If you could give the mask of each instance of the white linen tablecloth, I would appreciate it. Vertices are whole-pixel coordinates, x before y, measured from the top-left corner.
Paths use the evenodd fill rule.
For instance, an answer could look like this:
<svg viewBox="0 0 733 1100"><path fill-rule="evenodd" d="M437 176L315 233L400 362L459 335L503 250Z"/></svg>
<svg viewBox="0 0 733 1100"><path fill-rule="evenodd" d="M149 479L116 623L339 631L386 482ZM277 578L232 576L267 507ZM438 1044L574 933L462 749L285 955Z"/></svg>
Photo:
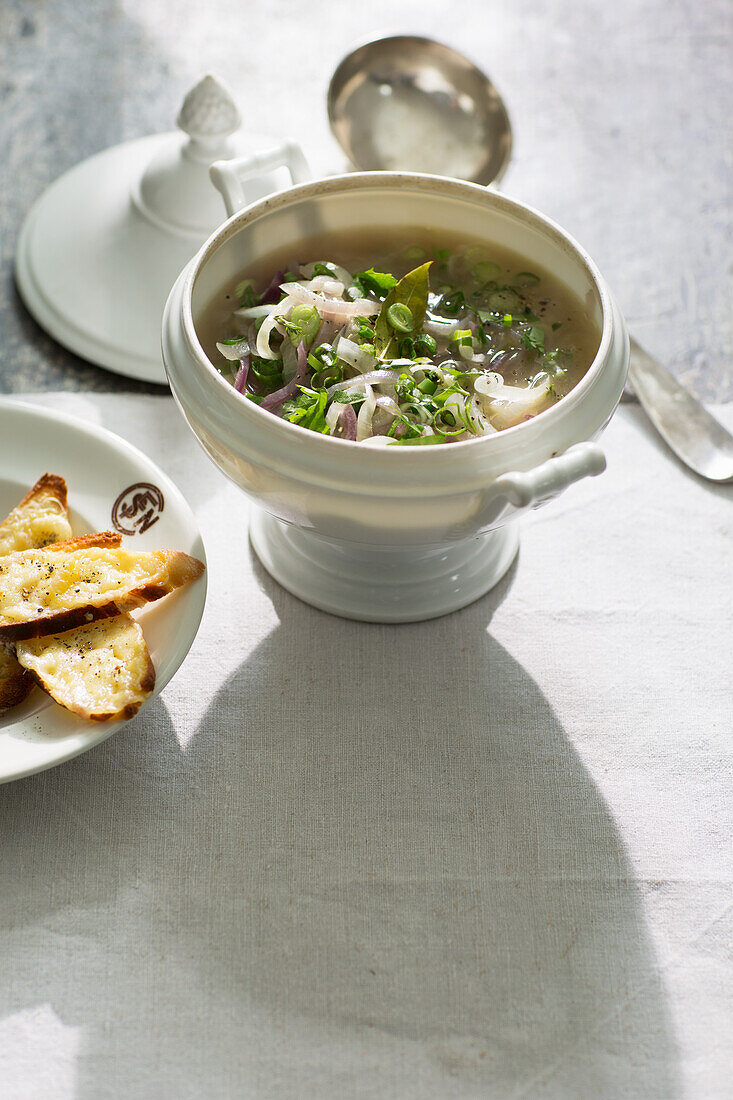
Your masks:
<svg viewBox="0 0 733 1100"><path fill-rule="evenodd" d="M378 1098L384 1100L471 1098L720 1098L733 1096L733 1014L731 1010L731 693L733 488L704 484L673 461L634 406L621 408L604 437L609 469L525 520L519 560L496 590L464 611L429 623L397 627L351 623L315 611L284 592L253 560L247 537L248 501L205 459L169 398L45 394L31 399L106 425L146 451L177 482L198 516L209 556L209 599L200 632L182 669L147 711L98 748L52 771L0 788L0 1094L7 1100ZM732 426L733 407L718 412Z"/></svg>

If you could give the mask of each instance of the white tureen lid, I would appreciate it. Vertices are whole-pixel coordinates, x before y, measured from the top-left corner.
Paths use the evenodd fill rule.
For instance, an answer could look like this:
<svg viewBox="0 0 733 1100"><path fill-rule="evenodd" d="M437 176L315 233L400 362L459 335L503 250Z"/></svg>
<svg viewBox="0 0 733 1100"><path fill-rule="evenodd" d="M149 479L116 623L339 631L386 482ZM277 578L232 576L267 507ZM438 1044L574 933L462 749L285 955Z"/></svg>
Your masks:
<svg viewBox="0 0 733 1100"><path fill-rule="evenodd" d="M114 146L80 163L55 181L34 205L22 226L16 256L16 282L25 304L38 323L59 342L83 358L112 371L147 382L167 383L160 351L162 313L169 291L181 270L226 216L222 200L208 177L211 163L250 151L254 140L238 133L242 120L232 97L213 76L206 76L186 96L176 122L181 131L149 136ZM246 202L251 202L277 189L279 178L272 172L246 182Z"/></svg>

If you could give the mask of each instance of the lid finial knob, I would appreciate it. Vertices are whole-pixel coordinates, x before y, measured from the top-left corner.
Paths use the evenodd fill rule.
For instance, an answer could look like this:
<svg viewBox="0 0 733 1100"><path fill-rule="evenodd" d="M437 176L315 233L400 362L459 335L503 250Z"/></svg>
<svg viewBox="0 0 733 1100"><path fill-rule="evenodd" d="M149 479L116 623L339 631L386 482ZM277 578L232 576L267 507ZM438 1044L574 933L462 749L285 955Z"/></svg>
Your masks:
<svg viewBox="0 0 733 1100"><path fill-rule="evenodd" d="M241 116L232 97L225 87L213 76L207 75L186 94L177 119L177 124L194 142L209 146L217 144L239 129L242 123Z"/></svg>

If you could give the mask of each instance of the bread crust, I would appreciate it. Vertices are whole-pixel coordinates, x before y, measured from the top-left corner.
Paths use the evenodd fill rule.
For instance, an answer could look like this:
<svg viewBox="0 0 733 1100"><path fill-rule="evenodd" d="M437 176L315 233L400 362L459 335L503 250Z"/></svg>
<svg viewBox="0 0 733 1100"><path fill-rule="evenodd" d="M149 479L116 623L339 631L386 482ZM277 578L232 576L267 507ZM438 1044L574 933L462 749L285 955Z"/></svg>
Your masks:
<svg viewBox="0 0 733 1100"><path fill-rule="evenodd" d="M67 510L68 491L65 479L59 475L45 472L15 507L22 508L40 496L48 495L56 498L63 510Z"/></svg>
<svg viewBox="0 0 733 1100"><path fill-rule="evenodd" d="M10 649L0 646L0 713L22 702L32 687L33 681L29 672L18 663L14 654Z"/></svg>
<svg viewBox="0 0 733 1100"><path fill-rule="evenodd" d="M122 537L118 532L104 531L75 536L65 540L51 544L46 548L55 551L67 551L71 552L91 548L116 548L121 545Z"/></svg>

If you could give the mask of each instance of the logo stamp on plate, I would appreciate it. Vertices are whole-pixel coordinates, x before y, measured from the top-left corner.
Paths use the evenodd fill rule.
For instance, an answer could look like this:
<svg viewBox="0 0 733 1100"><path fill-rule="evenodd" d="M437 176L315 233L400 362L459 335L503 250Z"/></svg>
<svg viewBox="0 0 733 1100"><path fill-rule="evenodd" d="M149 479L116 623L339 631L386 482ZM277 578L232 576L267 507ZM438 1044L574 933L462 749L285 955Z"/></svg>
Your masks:
<svg viewBox="0 0 733 1100"><path fill-rule="evenodd" d="M131 536L143 533L156 523L164 509L164 496L160 489L152 483L140 482L127 487L117 498L112 508L111 519L113 525L120 533Z"/></svg>

